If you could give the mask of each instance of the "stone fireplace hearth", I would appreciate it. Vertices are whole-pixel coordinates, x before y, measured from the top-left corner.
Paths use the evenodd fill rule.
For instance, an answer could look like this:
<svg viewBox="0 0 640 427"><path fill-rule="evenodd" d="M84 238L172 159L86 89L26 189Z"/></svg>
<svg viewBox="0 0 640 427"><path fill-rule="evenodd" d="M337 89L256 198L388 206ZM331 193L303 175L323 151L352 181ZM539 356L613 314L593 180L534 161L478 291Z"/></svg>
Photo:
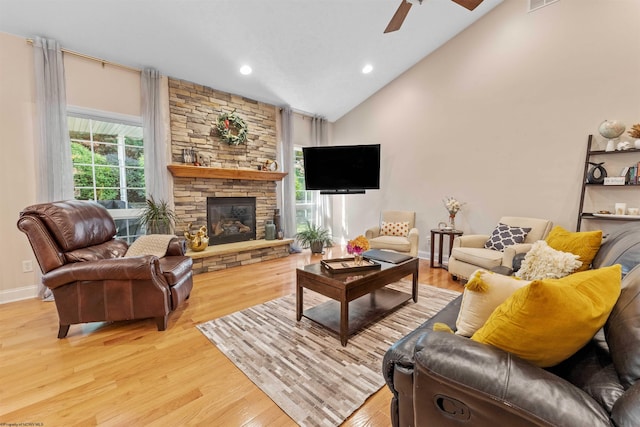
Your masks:
<svg viewBox="0 0 640 427"><path fill-rule="evenodd" d="M226 178L230 170L180 165L169 165L168 168L173 175L175 211L177 219L184 224L191 223L196 228L211 222L207 217L207 198L225 198L236 199L255 198L255 239L240 242L211 245L202 252L188 253L194 260L193 270L195 274L219 270L288 256L292 239L264 241L266 221L272 219L276 208L276 182L287 174L236 170L232 171L234 178ZM210 238L214 235L208 224Z"/></svg>

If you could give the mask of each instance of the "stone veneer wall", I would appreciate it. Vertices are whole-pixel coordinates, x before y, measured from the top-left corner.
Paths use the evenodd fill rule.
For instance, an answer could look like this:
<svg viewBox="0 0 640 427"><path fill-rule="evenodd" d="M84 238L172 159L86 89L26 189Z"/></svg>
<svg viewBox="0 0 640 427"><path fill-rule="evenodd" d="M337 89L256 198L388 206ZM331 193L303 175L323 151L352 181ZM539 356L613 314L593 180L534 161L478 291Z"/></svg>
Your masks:
<svg viewBox="0 0 640 427"><path fill-rule="evenodd" d="M182 149L194 149L205 156L205 165L218 168L243 169L256 169L268 159L274 160L276 156L276 107L239 96L215 90L198 84L169 78L169 98L172 163L183 164ZM191 222L195 228L206 223L206 197L256 197L256 239L263 239L266 220L271 219L277 206L276 183L271 181L193 178L173 178L176 219L184 223ZM221 140L214 129L219 113L234 111L248 124L248 139L245 145L231 146Z"/></svg>
<svg viewBox="0 0 640 427"><path fill-rule="evenodd" d="M173 163L182 163L182 148L192 148L209 158L212 167L237 169L241 168L256 169L268 159L274 160L276 156L276 107L239 96L219 91L201 85L169 78L169 100ZM234 111L248 124L248 138L246 144L231 146L221 140L214 129L219 115L224 112Z"/></svg>

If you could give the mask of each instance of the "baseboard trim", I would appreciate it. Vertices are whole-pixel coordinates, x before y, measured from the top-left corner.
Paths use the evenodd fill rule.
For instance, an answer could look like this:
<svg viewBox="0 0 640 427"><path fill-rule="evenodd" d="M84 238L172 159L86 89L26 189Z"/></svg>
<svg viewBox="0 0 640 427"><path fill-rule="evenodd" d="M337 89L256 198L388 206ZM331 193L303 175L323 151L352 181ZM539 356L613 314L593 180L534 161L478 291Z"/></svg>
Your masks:
<svg viewBox="0 0 640 427"><path fill-rule="evenodd" d="M38 286L34 285L33 285L5 290L0 291L0 304L3 304L18 301L34 298L37 298L38 290Z"/></svg>

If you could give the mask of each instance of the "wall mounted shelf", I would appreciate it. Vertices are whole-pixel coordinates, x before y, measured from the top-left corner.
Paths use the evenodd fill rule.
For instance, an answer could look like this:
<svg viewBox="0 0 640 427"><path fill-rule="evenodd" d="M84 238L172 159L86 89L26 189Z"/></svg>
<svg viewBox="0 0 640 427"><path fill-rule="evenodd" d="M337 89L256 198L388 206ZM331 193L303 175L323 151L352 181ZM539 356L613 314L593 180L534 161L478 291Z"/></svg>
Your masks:
<svg viewBox="0 0 640 427"><path fill-rule="evenodd" d="M215 179L232 179L243 180L266 181L280 181L289 173L283 172L275 172L244 169L218 168L176 164L167 165L168 169L174 177L202 178Z"/></svg>

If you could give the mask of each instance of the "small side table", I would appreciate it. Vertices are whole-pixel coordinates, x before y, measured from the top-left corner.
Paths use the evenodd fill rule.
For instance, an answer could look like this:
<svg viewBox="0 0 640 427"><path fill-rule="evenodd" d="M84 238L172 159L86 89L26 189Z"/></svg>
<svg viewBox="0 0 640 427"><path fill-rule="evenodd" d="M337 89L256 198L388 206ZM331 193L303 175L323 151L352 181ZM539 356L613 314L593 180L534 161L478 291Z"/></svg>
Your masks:
<svg viewBox="0 0 640 427"><path fill-rule="evenodd" d="M443 251L443 239L445 235L449 236L449 257L451 254L454 238L463 234L463 231L459 230L449 229L431 229L431 242L430 265L431 268L448 268L442 263ZM439 237L438 257L438 261L437 265L434 261L435 253L435 239L437 234Z"/></svg>

